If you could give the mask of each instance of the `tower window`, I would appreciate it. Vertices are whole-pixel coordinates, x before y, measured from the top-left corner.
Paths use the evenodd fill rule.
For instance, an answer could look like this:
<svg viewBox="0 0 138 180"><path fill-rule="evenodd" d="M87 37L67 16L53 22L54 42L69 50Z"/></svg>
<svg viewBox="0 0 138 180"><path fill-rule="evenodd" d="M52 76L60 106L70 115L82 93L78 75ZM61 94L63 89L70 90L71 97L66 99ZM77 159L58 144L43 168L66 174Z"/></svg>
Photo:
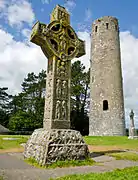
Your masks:
<svg viewBox="0 0 138 180"><path fill-rule="evenodd" d="M109 25L110 24L106 23L106 29L108 29Z"/></svg>
<svg viewBox="0 0 138 180"><path fill-rule="evenodd" d="M106 110L108 110L108 102L109 101L105 100L103 102L103 108L104 112Z"/></svg>
<svg viewBox="0 0 138 180"><path fill-rule="evenodd" d="M97 32L98 27L96 25L95 28L95 32Z"/></svg>

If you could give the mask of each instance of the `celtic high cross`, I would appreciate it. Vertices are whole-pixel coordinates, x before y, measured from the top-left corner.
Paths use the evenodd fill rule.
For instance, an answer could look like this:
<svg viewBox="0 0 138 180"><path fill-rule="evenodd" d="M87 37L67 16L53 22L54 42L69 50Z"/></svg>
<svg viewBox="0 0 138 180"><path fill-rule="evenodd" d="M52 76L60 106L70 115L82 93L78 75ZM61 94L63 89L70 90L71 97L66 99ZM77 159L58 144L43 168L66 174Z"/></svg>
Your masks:
<svg viewBox="0 0 138 180"><path fill-rule="evenodd" d="M51 21L48 25L38 22L32 27L31 42L32 42L40 46L43 52L48 59L47 75L46 86L46 90L45 105L44 114L43 127L48 130L49 129L70 129L70 91L71 69L71 60L76 57L79 57L85 54L84 41L80 40L73 29L70 25L70 16L64 7L57 5L53 11L51 15Z"/></svg>

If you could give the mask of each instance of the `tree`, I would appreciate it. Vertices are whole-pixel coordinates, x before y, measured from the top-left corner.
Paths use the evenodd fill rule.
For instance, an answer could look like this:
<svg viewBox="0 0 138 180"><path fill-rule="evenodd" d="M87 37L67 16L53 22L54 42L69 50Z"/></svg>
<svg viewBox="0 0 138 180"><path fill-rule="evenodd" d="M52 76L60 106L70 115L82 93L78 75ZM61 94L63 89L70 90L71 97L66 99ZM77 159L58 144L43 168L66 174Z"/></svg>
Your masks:
<svg viewBox="0 0 138 180"><path fill-rule="evenodd" d="M19 112L17 112L12 116L11 117L9 122L9 126L11 130L16 131L20 131L24 129L26 129L30 131L35 129L35 126L33 118L29 112L17 111Z"/></svg>
<svg viewBox="0 0 138 180"><path fill-rule="evenodd" d="M12 96L10 95L6 92L8 89L7 87L2 87L4 88L0 88L0 124L2 124L2 125L7 127L9 119L10 109L10 105L9 107L10 100Z"/></svg>
<svg viewBox="0 0 138 180"><path fill-rule="evenodd" d="M13 114L10 119L9 128L12 129L19 129L20 126L16 123L14 124L14 121L17 121L21 115L22 122L22 126L21 127L27 126L27 120L28 122L28 127L24 127L34 129L42 127L43 122L44 106L44 101L46 78L46 71L42 70L38 75L36 75L32 72L33 73L28 73L27 78L26 77L21 85L22 87L22 92L17 95L13 97L12 104L12 110ZM34 124L31 127L30 123ZM17 127L14 127L16 126L17 124ZM32 120L29 119L31 118Z"/></svg>
<svg viewBox="0 0 138 180"><path fill-rule="evenodd" d="M27 77L26 77L21 85L22 87L22 92L17 95L13 97L11 104L12 108L12 113L10 118L9 127L12 130L21 130L21 128L26 128L31 130L36 129L42 127L43 122L44 108L44 99L46 88L45 90L46 84L46 71L42 70L38 75L32 72L33 73L28 73ZM89 95L90 87L89 89L90 74L90 70L86 71L85 66L79 61L77 61L72 64L71 71L71 128L79 131L84 135L88 134L89 125L88 110L89 99Z"/></svg>
<svg viewBox="0 0 138 180"><path fill-rule="evenodd" d="M89 125L87 111L87 100L89 96L89 87L90 75L90 71L89 69L86 73L85 68L85 66L79 61L77 61L72 64L71 75L71 127L74 129L79 130L84 136L84 134L88 134L88 127Z"/></svg>

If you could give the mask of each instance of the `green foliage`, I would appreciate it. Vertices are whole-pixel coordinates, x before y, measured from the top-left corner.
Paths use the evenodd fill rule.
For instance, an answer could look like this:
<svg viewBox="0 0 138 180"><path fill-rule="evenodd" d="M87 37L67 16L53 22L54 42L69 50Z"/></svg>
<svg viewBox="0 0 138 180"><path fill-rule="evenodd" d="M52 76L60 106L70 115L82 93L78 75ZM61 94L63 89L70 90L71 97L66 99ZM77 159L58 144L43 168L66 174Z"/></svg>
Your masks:
<svg viewBox="0 0 138 180"><path fill-rule="evenodd" d="M36 125L34 124L33 115L29 112L17 111L10 119L9 124L9 128L14 131L18 131L23 130L23 128L31 130L33 130Z"/></svg>
<svg viewBox="0 0 138 180"><path fill-rule="evenodd" d="M125 160L138 161L138 154L131 152L122 152L118 153L111 153L107 155L117 158L115 159L120 160L122 159Z"/></svg>
<svg viewBox="0 0 138 180"><path fill-rule="evenodd" d="M82 135L88 135L89 119L87 113L87 109L89 105L89 100L88 102L89 96L89 89L90 71L86 72L85 71L85 67L80 61L76 61L72 64L71 75L71 128L76 130L80 131Z"/></svg>
<svg viewBox="0 0 138 180"><path fill-rule="evenodd" d="M5 108L9 99L9 96L7 92L5 92L9 89L6 87L2 87L4 88L0 88L0 106L1 108Z"/></svg>
<svg viewBox="0 0 138 180"><path fill-rule="evenodd" d="M6 92L8 89L7 87L2 87L4 88L0 88L0 124L4 125L2 126L7 126L9 120L10 108L9 103L10 105L10 100L12 96L10 95Z"/></svg>
<svg viewBox="0 0 138 180"><path fill-rule="evenodd" d="M85 144L92 145L108 146L116 146L121 148L121 147L125 149L134 149L138 150L138 141L136 140L128 139L128 137L126 136L86 136L85 135L84 140L87 143Z"/></svg>
<svg viewBox="0 0 138 180"><path fill-rule="evenodd" d="M13 99L11 103L12 109L12 114L9 121L9 129L15 131L24 129L32 131L33 130L42 127L43 122L44 106L44 96L46 80L46 71L42 70L38 75L35 75L33 72L28 74L27 77L28 78L25 78L22 84L22 92L17 95L13 97Z"/></svg>
<svg viewBox="0 0 138 180"><path fill-rule="evenodd" d="M9 115L5 110L1 109L0 110L0 124L6 127L8 123L9 119Z"/></svg>
<svg viewBox="0 0 138 180"><path fill-rule="evenodd" d="M138 166L134 167L128 168L126 168L122 170L118 169L114 170L113 172L97 173L82 174L80 175L74 174L76 175L72 175L56 178L54 179L57 180L137 180L138 178ZM54 180L52 177L50 180Z"/></svg>
<svg viewBox="0 0 138 180"><path fill-rule="evenodd" d="M78 111L82 110L81 109L81 108L85 108L86 104L86 100L88 97L89 83L90 77L89 79L90 73L89 75L90 71L86 72L85 71L85 67L80 61L76 61L72 64L71 71L71 109L74 110L74 109Z"/></svg>
<svg viewBox="0 0 138 180"><path fill-rule="evenodd" d="M0 176L0 180L4 180L2 176Z"/></svg>
<svg viewBox="0 0 138 180"><path fill-rule="evenodd" d="M36 167L43 168L55 168L60 167L58 168L67 167L81 166L90 165L94 165L94 163L95 163L92 159L88 158L84 160L69 160L71 161L67 160L63 161L58 161L51 164L47 164L46 166L42 166L38 164L36 160L32 158L28 158L30 159L26 159L25 161L30 164Z"/></svg>
<svg viewBox="0 0 138 180"><path fill-rule="evenodd" d="M21 148L20 144L22 143L26 143L29 137L30 136L21 136L17 135L19 136L13 135L15 136L7 135L0 135L0 149L6 149L17 148ZM16 140L3 140L3 138L8 138L6 137L11 138L20 138Z"/></svg>
<svg viewBox="0 0 138 180"><path fill-rule="evenodd" d="M1 122L0 123L8 128L13 131L19 131L25 129L29 131L33 131L34 129L41 128L43 125L44 105L45 99L44 97L46 89L45 90L46 84L46 71L42 70L37 76L34 72L28 74L24 79L21 85L22 88L22 92L12 97L6 93L7 88L0 88L0 103L2 103L2 110L0 107L0 118ZM85 70L85 66L79 61L77 61L72 64L71 75L72 73L71 84L71 128L80 131L84 135L88 135L89 123L89 119L87 114L87 110L89 105L89 78L90 80L89 70L87 73Z"/></svg>

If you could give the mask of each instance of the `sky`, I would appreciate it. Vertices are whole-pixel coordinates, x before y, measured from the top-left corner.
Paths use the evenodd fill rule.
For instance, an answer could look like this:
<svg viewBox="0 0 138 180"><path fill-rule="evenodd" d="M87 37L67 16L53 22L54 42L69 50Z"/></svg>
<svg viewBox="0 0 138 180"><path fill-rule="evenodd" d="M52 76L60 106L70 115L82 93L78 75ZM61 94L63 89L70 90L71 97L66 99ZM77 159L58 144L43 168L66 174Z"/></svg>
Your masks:
<svg viewBox="0 0 138 180"><path fill-rule="evenodd" d="M85 40L86 44L86 54L79 59L86 67L88 69L90 65L89 61L90 59L90 40L91 26L94 20L103 16L114 16L119 19L120 31L121 61L122 66L123 82L126 124L127 128L129 124L129 115L130 109L133 109L135 114L135 124L138 129L138 59L138 19L137 21L138 13L137 9L138 5L138 0L129 1L131 0L0 0L0 87L7 87L9 88L8 92L13 95L21 92L21 84L28 73L32 72L39 73L42 69L46 69L47 65L47 60L39 47L29 42L30 32L31 34L31 28L37 20L46 24L49 24L50 20L50 14L55 6L58 4L65 7L69 11L70 15L71 25L76 32L79 38ZM74 59L73 62L76 60L78 59Z"/></svg>

